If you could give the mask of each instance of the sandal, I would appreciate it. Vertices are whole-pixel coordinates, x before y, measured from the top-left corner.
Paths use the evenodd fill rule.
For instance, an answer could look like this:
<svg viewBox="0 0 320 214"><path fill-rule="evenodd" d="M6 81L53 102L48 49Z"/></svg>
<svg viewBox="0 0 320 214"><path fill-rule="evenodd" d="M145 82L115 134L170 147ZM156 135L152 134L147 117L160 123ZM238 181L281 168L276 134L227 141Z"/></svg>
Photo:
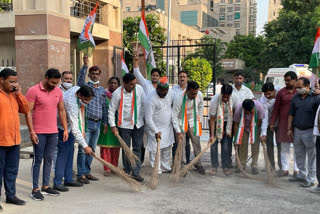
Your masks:
<svg viewBox="0 0 320 214"><path fill-rule="evenodd" d="M225 175L228 176L232 174L232 170L230 169L225 169L223 170Z"/></svg>
<svg viewBox="0 0 320 214"><path fill-rule="evenodd" d="M208 174L212 176L215 176L217 172L217 168L212 168L209 172Z"/></svg>

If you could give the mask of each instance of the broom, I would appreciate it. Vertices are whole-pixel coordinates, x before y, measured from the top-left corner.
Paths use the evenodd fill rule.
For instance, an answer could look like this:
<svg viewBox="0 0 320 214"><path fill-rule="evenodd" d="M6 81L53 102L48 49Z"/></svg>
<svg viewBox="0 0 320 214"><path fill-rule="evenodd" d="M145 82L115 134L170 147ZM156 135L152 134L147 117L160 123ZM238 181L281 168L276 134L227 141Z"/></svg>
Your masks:
<svg viewBox="0 0 320 214"><path fill-rule="evenodd" d="M177 147L173 164L172 169L172 173L170 177L170 180L174 182L177 182L179 180L179 176L178 173L181 167L181 164L183 149L182 141L179 138Z"/></svg>
<svg viewBox="0 0 320 214"><path fill-rule="evenodd" d="M237 166L240 170L243 175L251 179L257 179L257 178L249 174L244 170L239 158L238 149L240 147L235 145L235 153Z"/></svg>
<svg viewBox="0 0 320 214"><path fill-rule="evenodd" d="M135 167L136 165L136 161L140 161L140 160L132 151L127 145L124 140L120 137L119 133L117 132L115 136L116 136L121 146L122 147L125 154L132 167Z"/></svg>
<svg viewBox="0 0 320 214"><path fill-rule="evenodd" d="M268 184L273 184L274 182L275 173L273 167L271 165L270 161L268 157L266 145L266 142L264 141L260 142L262 143L264 156L266 172L266 177L265 182Z"/></svg>
<svg viewBox="0 0 320 214"><path fill-rule="evenodd" d="M132 178L126 173L121 169L117 167L116 167L110 163L106 162L106 161L99 157L95 154L93 154L93 157L96 159L111 170L112 172L121 178L126 181L131 189L137 192L141 192L142 190L142 185L138 182Z"/></svg>
<svg viewBox="0 0 320 214"><path fill-rule="evenodd" d="M216 139L215 137L213 140L214 141L209 142L205 148L188 164L183 168L179 171L178 175L180 176L178 177L182 177L199 161L201 157L211 146L212 145L215 143Z"/></svg>
<svg viewBox="0 0 320 214"><path fill-rule="evenodd" d="M159 183L158 164L159 166L160 156L160 138L157 138L157 147L156 154L155 158L154 165L151 177L150 188L153 190L155 190L157 187Z"/></svg>

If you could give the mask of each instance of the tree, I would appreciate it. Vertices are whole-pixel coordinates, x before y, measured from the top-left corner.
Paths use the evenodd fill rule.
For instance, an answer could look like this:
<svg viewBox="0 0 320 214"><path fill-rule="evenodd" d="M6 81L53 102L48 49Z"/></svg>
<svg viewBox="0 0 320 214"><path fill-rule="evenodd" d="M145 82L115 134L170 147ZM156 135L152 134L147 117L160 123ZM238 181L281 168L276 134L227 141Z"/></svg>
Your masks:
<svg viewBox="0 0 320 214"><path fill-rule="evenodd" d="M269 68L272 67L287 67L291 64L296 63L301 63L308 64L309 62L313 47L314 39L317 30L315 27L320 25L320 0L282 0L283 8L281 10L277 19L270 22L264 26L266 47L264 54L266 62Z"/></svg>
<svg viewBox="0 0 320 214"><path fill-rule="evenodd" d="M261 36L256 37L252 35L236 35L230 43L228 43L224 58L237 58L242 60L245 62L246 68L249 68L248 71L253 71L256 73L266 73L267 69L267 65L264 61L264 53L265 45L264 38Z"/></svg>
<svg viewBox="0 0 320 214"><path fill-rule="evenodd" d="M137 42L137 34L139 30L139 26L141 17L127 17L123 22L123 45L126 50L125 55L125 60L129 70L132 70L132 58L135 47L132 46L132 42ZM159 16L155 14L146 14L146 20L149 32L149 36L153 46L163 45L166 41L166 37L164 33L164 29L160 26L159 21ZM165 68L165 64L163 62L163 55L162 50L158 49L154 49L154 53L156 62L158 68L163 70Z"/></svg>
<svg viewBox="0 0 320 214"><path fill-rule="evenodd" d="M186 60L184 64L184 70L188 72L189 78L190 79L199 83L200 87L200 90L204 93L206 90L208 86L211 81L212 77L212 69L210 64L206 59L202 58L192 58L187 60Z"/></svg>

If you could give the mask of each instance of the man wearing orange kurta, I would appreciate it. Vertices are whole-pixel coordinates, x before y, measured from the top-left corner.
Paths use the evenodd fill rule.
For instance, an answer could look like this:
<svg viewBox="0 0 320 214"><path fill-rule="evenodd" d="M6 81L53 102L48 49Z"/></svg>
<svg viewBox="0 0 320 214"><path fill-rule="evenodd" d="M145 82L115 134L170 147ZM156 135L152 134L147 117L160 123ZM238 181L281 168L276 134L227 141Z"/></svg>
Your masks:
<svg viewBox="0 0 320 214"><path fill-rule="evenodd" d="M17 74L15 71L6 68L0 72L0 119L0 125L0 191L2 186L2 179L4 183L6 198L6 203L9 203L19 205L24 205L26 202L16 197L16 190L15 185L19 167L20 149L21 138L20 133L20 128L19 113L27 113L29 110L28 103L25 97L22 95L21 90L17 82ZM2 208L0 205L0 211Z"/></svg>

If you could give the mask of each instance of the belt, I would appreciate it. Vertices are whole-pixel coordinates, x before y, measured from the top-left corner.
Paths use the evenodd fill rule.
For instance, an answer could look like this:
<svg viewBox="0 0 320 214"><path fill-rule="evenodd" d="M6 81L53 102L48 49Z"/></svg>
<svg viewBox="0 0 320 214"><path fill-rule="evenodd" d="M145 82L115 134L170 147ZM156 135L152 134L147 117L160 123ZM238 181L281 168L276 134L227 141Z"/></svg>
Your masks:
<svg viewBox="0 0 320 214"><path fill-rule="evenodd" d="M100 119L96 119L86 118L89 120L95 122L100 122L102 120Z"/></svg>

